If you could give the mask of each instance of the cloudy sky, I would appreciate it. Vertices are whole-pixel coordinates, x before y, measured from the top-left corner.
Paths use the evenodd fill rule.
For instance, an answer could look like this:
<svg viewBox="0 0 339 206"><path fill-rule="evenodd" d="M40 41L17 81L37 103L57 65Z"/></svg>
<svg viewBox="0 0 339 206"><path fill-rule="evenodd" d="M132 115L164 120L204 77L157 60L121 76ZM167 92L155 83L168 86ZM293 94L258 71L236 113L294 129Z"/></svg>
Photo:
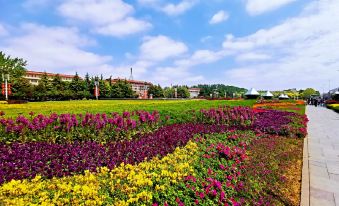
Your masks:
<svg viewBox="0 0 339 206"><path fill-rule="evenodd" d="M220 83L246 87L274 90L278 89L316 87L320 91L339 86L339 0L175 0L171 1L159 0L0 0L0 50L10 55L25 58L28 62L28 69L42 71L71 74L77 72L81 75L86 74L119 77L129 77L129 68L133 67L134 79L145 80L164 85L177 84Z"/></svg>

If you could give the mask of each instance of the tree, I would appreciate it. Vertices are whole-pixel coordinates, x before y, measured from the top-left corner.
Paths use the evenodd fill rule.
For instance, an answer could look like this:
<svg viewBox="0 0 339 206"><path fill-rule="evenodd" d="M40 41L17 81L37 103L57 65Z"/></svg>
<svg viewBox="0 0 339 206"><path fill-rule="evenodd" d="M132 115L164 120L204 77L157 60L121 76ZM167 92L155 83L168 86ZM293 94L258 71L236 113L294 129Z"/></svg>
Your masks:
<svg viewBox="0 0 339 206"><path fill-rule="evenodd" d="M69 91L70 89L73 93L73 98L76 99L81 99L89 96L90 95L88 91L86 93L85 86L85 82L81 79L80 78L78 74L76 73L69 85Z"/></svg>
<svg viewBox="0 0 339 206"><path fill-rule="evenodd" d="M84 82L85 80L85 89L90 92L90 87L91 81L88 73L86 73L85 78Z"/></svg>
<svg viewBox="0 0 339 206"><path fill-rule="evenodd" d="M51 90L52 90L52 86L50 81L46 72L41 76L41 77L39 81L37 86L34 89L33 95L37 100L44 101L48 100L49 95Z"/></svg>
<svg viewBox="0 0 339 206"><path fill-rule="evenodd" d="M167 98L174 98L175 95L174 94L175 92L173 88L169 87L165 87L163 90L164 94L164 97Z"/></svg>
<svg viewBox="0 0 339 206"><path fill-rule="evenodd" d="M148 90L148 94L150 95L152 94L154 98L160 98L164 97L164 92L160 85L151 85Z"/></svg>
<svg viewBox="0 0 339 206"><path fill-rule="evenodd" d="M12 77L10 78L20 78L25 75L26 70L25 67L27 65L27 61L24 60L20 58L13 58L10 56L2 52L0 52L0 73L4 74L8 74Z"/></svg>
<svg viewBox="0 0 339 206"><path fill-rule="evenodd" d="M135 93L132 89L132 85L127 82L128 81L122 81L120 80L118 81L112 85L111 92L111 96L114 98L131 98L135 97Z"/></svg>
<svg viewBox="0 0 339 206"><path fill-rule="evenodd" d="M315 89L311 88L308 88L304 90L301 94L301 96L305 99L310 98L312 94L313 95L316 95L317 93Z"/></svg>
<svg viewBox="0 0 339 206"><path fill-rule="evenodd" d="M177 97L180 98L189 98L190 96L189 90L188 90L187 86L180 86L178 87L177 88Z"/></svg>
<svg viewBox="0 0 339 206"><path fill-rule="evenodd" d="M99 83L99 88L100 96L103 97L110 97L111 92L111 88L108 82L104 81L105 80L100 80Z"/></svg>
<svg viewBox="0 0 339 206"><path fill-rule="evenodd" d="M226 85L220 84L216 84L208 85L204 84L200 84L192 87L195 88L201 88L199 96L210 97L210 94L214 95L212 94L218 93L220 98L225 96L225 93L227 97L233 97L233 94L238 94L236 95L240 96L245 93L246 93L247 90L245 88L241 88L233 86Z"/></svg>
<svg viewBox="0 0 339 206"><path fill-rule="evenodd" d="M33 92L34 88L33 87L30 83L28 79L21 77L23 78L17 78L13 80L12 87L13 97L16 99L24 99L28 100L32 98L33 96Z"/></svg>

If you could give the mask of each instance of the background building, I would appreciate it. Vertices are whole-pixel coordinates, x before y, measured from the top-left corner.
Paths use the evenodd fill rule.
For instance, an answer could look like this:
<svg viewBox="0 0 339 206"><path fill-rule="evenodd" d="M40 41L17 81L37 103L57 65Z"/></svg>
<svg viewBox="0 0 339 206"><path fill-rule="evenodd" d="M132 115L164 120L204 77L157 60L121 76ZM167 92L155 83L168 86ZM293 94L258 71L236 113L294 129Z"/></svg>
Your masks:
<svg viewBox="0 0 339 206"><path fill-rule="evenodd" d="M191 98L197 98L199 96L200 92L201 89L199 88L191 88L189 89L190 97Z"/></svg>
<svg viewBox="0 0 339 206"><path fill-rule="evenodd" d="M38 85L39 80L40 80L42 75L46 73L50 80L52 80L57 74L54 73L39 72L33 71L26 71L24 78L28 79L30 83L34 85ZM64 81L72 81L75 75L58 74L59 75L63 82Z"/></svg>

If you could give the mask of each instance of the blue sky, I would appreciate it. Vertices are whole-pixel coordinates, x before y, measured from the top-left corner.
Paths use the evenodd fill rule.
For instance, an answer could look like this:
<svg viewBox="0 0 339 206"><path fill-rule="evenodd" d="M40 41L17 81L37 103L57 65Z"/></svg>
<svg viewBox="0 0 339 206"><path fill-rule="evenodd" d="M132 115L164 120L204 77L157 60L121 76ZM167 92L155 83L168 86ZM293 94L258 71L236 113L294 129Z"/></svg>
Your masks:
<svg viewBox="0 0 339 206"><path fill-rule="evenodd" d="M133 67L135 79L150 81L165 86L172 84L181 84L192 85L200 83L221 83L250 88L277 90L278 89L315 87L321 91L339 85L339 1L335 0L178 0L171 1L155 0L0 0L0 49L13 56L17 56L28 60L28 69L39 71L72 74L76 72L83 76L86 72L91 74L118 77L129 77L129 68Z"/></svg>

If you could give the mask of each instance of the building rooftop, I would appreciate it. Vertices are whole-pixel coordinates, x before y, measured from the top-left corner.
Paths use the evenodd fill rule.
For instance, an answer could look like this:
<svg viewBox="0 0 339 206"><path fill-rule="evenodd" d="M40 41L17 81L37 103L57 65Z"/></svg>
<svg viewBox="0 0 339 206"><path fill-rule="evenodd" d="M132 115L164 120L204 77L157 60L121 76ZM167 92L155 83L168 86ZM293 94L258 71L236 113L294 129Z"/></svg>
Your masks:
<svg viewBox="0 0 339 206"><path fill-rule="evenodd" d="M245 95L249 95L258 96L260 95L256 89L255 88L251 88L251 89L247 91Z"/></svg>
<svg viewBox="0 0 339 206"><path fill-rule="evenodd" d="M265 97L273 97L273 94L269 91L268 91L262 96Z"/></svg>
<svg viewBox="0 0 339 206"><path fill-rule="evenodd" d="M189 88L189 91L200 91L202 89L198 88Z"/></svg>
<svg viewBox="0 0 339 206"><path fill-rule="evenodd" d="M114 78L116 79L112 79L111 82L114 83L118 81L127 81L128 83L135 84L151 85L152 85L152 83L144 81L135 80L131 80L120 78Z"/></svg>
<svg viewBox="0 0 339 206"><path fill-rule="evenodd" d="M30 70L26 71L26 75L42 75L46 73L48 77L49 76L53 76L53 77L57 75L56 73L39 72L35 71L28 71ZM75 76L75 75L59 74L57 74L61 77L68 78L74 78Z"/></svg>

